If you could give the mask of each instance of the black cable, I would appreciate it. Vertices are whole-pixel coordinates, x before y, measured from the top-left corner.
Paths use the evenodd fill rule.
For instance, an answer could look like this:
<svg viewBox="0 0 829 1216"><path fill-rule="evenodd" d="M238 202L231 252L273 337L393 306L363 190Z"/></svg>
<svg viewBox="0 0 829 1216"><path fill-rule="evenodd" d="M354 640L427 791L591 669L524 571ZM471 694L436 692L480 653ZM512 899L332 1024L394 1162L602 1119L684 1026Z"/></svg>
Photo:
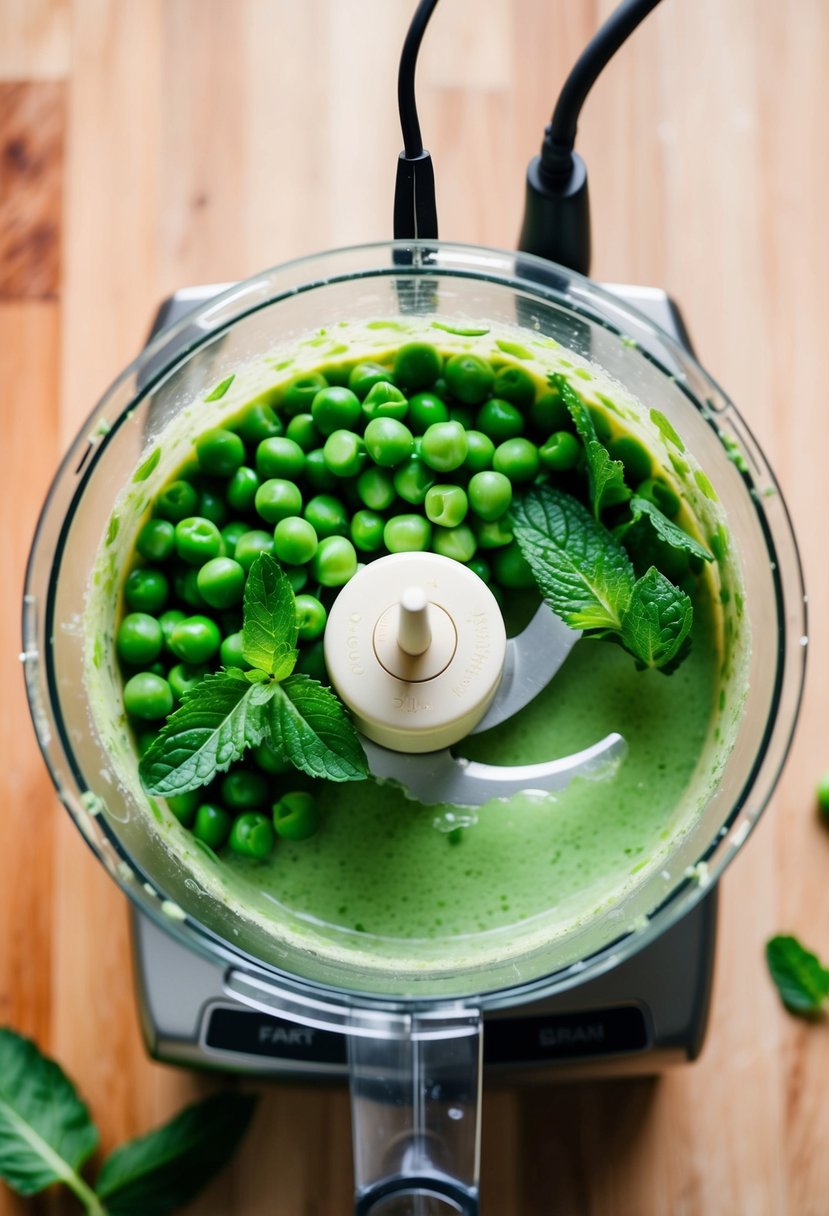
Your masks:
<svg viewBox="0 0 829 1216"><path fill-rule="evenodd" d="M420 0L407 33L401 54L398 78L398 105L404 148L398 162L394 207L394 235L396 239L436 239L438 234L433 167L429 153L423 147L415 95L415 74L418 54L424 33L438 0Z"/></svg>
<svg viewBox="0 0 829 1216"><path fill-rule="evenodd" d="M558 99L542 146L540 172L547 179L560 178L569 173L572 167L577 125L582 107L591 88L612 57L645 18L662 0L623 0L591 40L580 56L567 78Z"/></svg>

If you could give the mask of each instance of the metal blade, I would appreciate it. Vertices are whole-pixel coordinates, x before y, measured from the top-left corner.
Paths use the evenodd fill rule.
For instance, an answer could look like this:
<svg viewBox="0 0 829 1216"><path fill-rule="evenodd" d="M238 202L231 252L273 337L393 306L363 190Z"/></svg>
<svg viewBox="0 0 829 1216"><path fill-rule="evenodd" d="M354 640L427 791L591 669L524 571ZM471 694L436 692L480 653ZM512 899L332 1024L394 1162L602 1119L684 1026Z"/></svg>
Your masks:
<svg viewBox="0 0 829 1216"><path fill-rule="evenodd" d="M563 788L575 777L602 779L613 774L628 748L620 734L612 733L594 745L577 753L539 764L516 766L490 765L454 757L448 749L424 754L403 753L384 748L366 739L362 740L373 776L399 783L409 796L427 805L449 803L458 806L478 806L493 798L505 798L522 791L555 791Z"/></svg>
<svg viewBox="0 0 829 1216"><path fill-rule="evenodd" d="M560 668L581 635L581 631L571 630L547 605L542 603L525 629L507 642L506 655L501 681L492 703L484 716L470 733L474 735L499 724L529 704L548 683Z"/></svg>

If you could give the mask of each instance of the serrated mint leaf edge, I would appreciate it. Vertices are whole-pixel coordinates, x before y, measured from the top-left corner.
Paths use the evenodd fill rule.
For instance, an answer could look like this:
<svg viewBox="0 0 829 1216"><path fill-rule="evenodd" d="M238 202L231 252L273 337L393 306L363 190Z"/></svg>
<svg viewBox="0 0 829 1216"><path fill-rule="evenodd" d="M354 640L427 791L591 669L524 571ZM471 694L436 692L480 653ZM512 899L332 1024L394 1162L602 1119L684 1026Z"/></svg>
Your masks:
<svg viewBox="0 0 829 1216"><path fill-rule="evenodd" d="M555 384L584 444L587 463L590 494L594 517L598 521L604 505L618 505L631 497L631 492L625 481L625 472L623 462L613 459L605 446L598 438L593 421L585 403L567 379L559 373L551 383ZM608 490L616 495L611 502L605 503Z"/></svg>
<svg viewBox="0 0 829 1216"><path fill-rule="evenodd" d="M678 588L663 574L656 567L651 566L642 577L636 580L630 602L622 618L620 634L623 646L641 663L646 667L659 670L673 661L691 631L693 624L693 606L687 593ZM648 583L652 582L658 579L672 593L675 603L683 609L683 621L679 631L674 637L670 650L660 657L658 661L653 661L653 649L646 655L635 645L632 633L633 625L631 618L638 605L645 610L651 602L658 605L660 597L654 596L643 599L642 595Z"/></svg>
<svg viewBox="0 0 829 1216"><path fill-rule="evenodd" d="M674 549L692 554L708 562L714 562L714 557L702 544L667 517L657 506L645 498L634 495L629 504L634 522L646 519L660 539Z"/></svg>
<svg viewBox="0 0 829 1216"><path fill-rule="evenodd" d="M261 553L253 561L245 585L243 603L242 652L244 658L253 667L267 672L279 680L287 678L294 669L298 656L296 645L298 634L294 593L287 577L278 562L268 554ZM274 580L273 587L267 585L270 578ZM268 603L272 596L274 603Z"/></svg>
<svg viewBox="0 0 829 1216"><path fill-rule="evenodd" d="M335 782L363 780L368 777L368 764L355 727L344 705L333 690L304 674L296 674L277 685L268 713L271 730L271 745L282 752L293 765L312 776L322 777ZM305 718L302 708L303 698L312 695L316 697L321 694L330 707L330 720L343 732L354 751L360 757L358 761L333 749ZM304 734L308 750L318 747L334 758L334 765L326 764L324 768L309 762L307 752L283 727L283 717L293 725L299 738ZM332 773L332 766L338 771Z"/></svg>

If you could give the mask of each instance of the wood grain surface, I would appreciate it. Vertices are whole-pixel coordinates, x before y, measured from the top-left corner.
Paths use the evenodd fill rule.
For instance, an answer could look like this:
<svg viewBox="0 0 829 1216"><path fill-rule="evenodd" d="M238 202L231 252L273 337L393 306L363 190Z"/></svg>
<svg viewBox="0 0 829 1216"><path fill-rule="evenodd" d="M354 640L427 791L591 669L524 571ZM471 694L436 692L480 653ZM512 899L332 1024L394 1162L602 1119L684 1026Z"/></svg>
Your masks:
<svg viewBox="0 0 829 1216"><path fill-rule="evenodd" d="M54 796L30 727L17 655L22 574L40 503L61 452L112 377L137 352L159 298L181 284L232 279L305 252L389 236L394 168L400 144L395 105L396 61L413 0L0 0L0 416L2 427L0 589L0 1022L32 1035L73 1074L103 1129L103 1150L154 1125L215 1082L151 1063L145 1058L132 994L125 900L94 860ZM486 1216L826 1216L829 1207L829 1025L799 1023L782 1013L764 970L762 944L774 930L794 930L829 957L829 836L814 816L813 784L829 762L829 580L826 539L829 428L825 368L829 322L829 2L822 0L666 0L602 77L584 112L578 144L591 170L597 279L662 284L681 302L702 360L746 415L781 478L802 546L812 618L811 676L794 749L772 807L724 883L712 1027L700 1062L655 1079L492 1091L485 1098L482 1186ZM436 165L441 233L446 238L511 247L520 222L524 174L565 71L610 5L609 0L443 0L427 37L419 70L422 126ZM350 1136L345 1092L270 1085L240 1156L189 1210L199 1216L337 1216L350 1210ZM25 1206L0 1185L0 1216L76 1211L67 1198L48 1196Z"/></svg>

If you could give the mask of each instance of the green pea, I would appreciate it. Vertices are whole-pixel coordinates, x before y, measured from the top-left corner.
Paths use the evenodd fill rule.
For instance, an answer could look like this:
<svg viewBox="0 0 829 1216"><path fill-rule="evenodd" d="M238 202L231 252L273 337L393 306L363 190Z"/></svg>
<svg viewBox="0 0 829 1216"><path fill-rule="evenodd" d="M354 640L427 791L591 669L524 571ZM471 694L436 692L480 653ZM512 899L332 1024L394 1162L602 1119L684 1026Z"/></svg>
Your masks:
<svg viewBox="0 0 829 1216"><path fill-rule="evenodd" d="M460 424L467 433L474 428L474 412L473 408L453 402L449 405L449 417L450 421Z"/></svg>
<svg viewBox="0 0 829 1216"><path fill-rule="evenodd" d="M227 500L233 509L242 512L251 510L254 505L256 493L260 485L260 478L252 468L241 466L232 476L227 487Z"/></svg>
<svg viewBox="0 0 829 1216"><path fill-rule="evenodd" d="M201 797L200 791L196 790L183 794L166 798L167 805L173 814L183 826L189 827L193 822Z"/></svg>
<svg viewBox="0 0 829 1216"><path fill-rule="evenodd" d="M512 498L512 483L503 473L492 470L487 470L475 474L470 480L467 490L471 509L481 520L490 521L499 519L509 508Z"/></svg>
<svg viewBox="0 0 829 1216"><path fill-rule="evenodd" d="M319 640L310 644L301 647L295 670L300 673L305 674L324 684L330 683L325 661L323 640Z"/></svg>
<svg viewBox="0 0 829 1216"><path fill-rule="evenodd" d="M206 604L213 608L224 609L242 601L246 576L244 568L234 558L218 557L206 563L199 570L197 576L198 589Z"/></svg>
<svg viewBox="0 0 829 1216"><path fill-rule="evenodd" d="M311 405L311 413L315 424L321 435L328 436L339 429L349 430L356 426L361 416L362 406L357 396L350 389L342 387L328 387L320 390L315 396Z"/></svg>
<svg viewBox="0 0 829 1216"><path fill-rule="evenodd" d="M462 563L467 563L474 557L477 547L477 541L474 533L470 527L464 524L453 527L435 527L432 542L432 549L435 553Z"/></svg>
<svg viewBox="0 0 829 1216"><path fill-rule="evenodd" d="M304 641L312 641L321 636L324 632L327 620L327 612L320 600L310 594L301 594L296 596L295 605L299 640Z"/></svg>
<svg viewBox="0 0 829 1216"><path fill-rule="evenodd" d="M150 561L163 561L172 556L175 548L174 529L173 523L167 520L159 519L150 519L144 524L139 532L136 542L136 549L141 556Z"/></svg>
<svg viewBox="0 0 829 1216"><path fill-rule="evenodd" d="M196 489L190 482L183 480L175 480L162 490L157 497L154 504L154 511L157 516L165 520L175 523L194 514L198 505L198 493Z"/></svg>
<svg viewBox="0 0 829 1216"><path fill-rule="evenodd" d="M170 609L163 613L158 619L162 631L163 647L166 652L170 649L169 644L172 631L176 624L185 619L186 614L180 610L176 609Z"/></svg>
<svg viewBox="0 0 829 1216"><path fill-rule="evenodd" d="M249 524L242 521L233 521L221 530L221 536L225 549L226 555L235 559L235 553L238 542L250 529Z"/></svg>
<svg viewBox="0 0 829 1216"><path fill-rule="evenodd" d="M177 624L171 633L170 646L173 653L185 663L195 665L209 661L219 649L221 641L220 631L215 622L203 615L194 615Z"/></svg>
<svg viewBox="0 0 829 1216"><path fill-rule="evenodd" d="M242 438L233 432L222 428L215 428L201 434L195 442L195 448L200 467L206 473L213 476L230 477L245 462L245 448Z"/></svg>
<svg viewBox="0 0 829 1216"><path fill-rule="evenodd" d="M286 429L286 438L295 443L306 454L316 448L320 441L320 435L310 413L302 413L297 415L290 420Z"/></svg>
<svg viewBox="0 0 829 1216"><path fill-rule="evenodd" d="M234 424L237 432L247 445L252 449L265 439L283 434L283 425L270 404L263 402L256 402L249 406L240 420Z"/></svg>
<svg viewBox="0 0 829 1216"><path fill-rule="evenodd" d="M389 417L376 417L367 424L364 435L365 445L369 455L376 464L382 467L393 468L398 466L410 457L414 448L414 439L410 430L404 423Z"/></svg>
<svg viewBox="0 0 829 1216"><path fill-rule="evenodd" d="M302 591L308 581L308 569L304 566L285 566L284 572L295 595Z"/></svg>
<svg viewBox="0 0 829 1216"><path fill-rule="evenodd" d="M633 437L625 435L611 440L608 445L608 451L612 458L619 461L623 464L627 479L634 484L646 480L651 477L652 465L651 456L645 447Z"/></svg>
<svg viewBox="0 0 829 1216"><path fill-rule="evenodd" d="M495 376L493 391L494 396L510 402L524 409L535 400L536 384L532 376L523 368L513 365L508 365L498 370Z"/></svg>
<svg viewBox="0 0 829 1216"><path fill-rule="evenodd" d="M348 379L348 387L362 402L371 389L378 383L387 383L389 378L389 371L380 364L371 362L357 363L351 370Z"/></svg>
<svg viewBox="0 0 829 1216"><path fill-rule="evenodd" d="M269 783L262 773L247 769L238 769L225 775L221 782L220 791L223 804L232 811L257 809L267 802L270 789Z"/></svg>
<svg viewBox="0 0 829 1216"><path fill-rule="evenodd" d="M139 758L143 758L160 733L160 729L154 729L151 728L140 731L136 731L136 748Z"/></svg>
<svg viewBox="0 0 829 1216"><path fill-rule="evenodd" d="M546 435L569 428L573 426L572 420L568 410L564 404L558 390L553 389L538 397L530 406L529 415L532 424L538 433Z"/></svg>
<svg viewBox="0 0 829 1216"><path fill-rule="evenodd" d="M459 468L464 462L468 451L467 433L461 424L455 421L431 425L424 434L421 441L421 457L425 464L439 472L448 472Z"/></svg>
<svg viewBox="0 0 829 1216"><path fill-rule="evenodd" d="M320 541L311 564L313 576L323 587L342 587L357 571L357 556L353 545L350 540L342 536L328 536Z"/></svg>
<svg viewBox="0 0 829 1216"><path fill-rule="evenodd" d="M534 480L539 471L539 457L538 450L532 442L524 438L514 438L505 441L496 448L493 460L493 469L507 476L513 484L524 484Z"/></svg>
<svg viewBox="0 0 829 1216"><path fill-rule="evenodd" d="M356 477L366 464L367 456L363 439L349 429L339 429L332 432L327 438L323 448L325 463L332 474L339 478L346 477Z"/></svg>
<svg viewBox="0 0 829 1216"><path fill-rule="evenodd" d="M477 575L483 581L489 585L492 577L491 565L486 559L480 556L476 556L467 562L468 569Z"/></svg>
<svg viewBox="0 0 829 1216"><path fill-rule="evenodd" d="M270 856L275 842L275 834L272 822L262 814L254 811L248 811L239 816L233 823L230 833L229 844L231 850L242 856L263 860Z"/></svg>
<svg viewBox="0 0 829 1216"><path fill-rule="evenodd" d="M276 436L264 440L257 446L255 459L257 475L264 481L271 479L287 479L294 480L303 473L305 462L305 453L298 443L286 436Z"/></svg>
<svg viewBox="0 0 829 1216"><path fill-rule="evenodd" d="M163 677L147 672L142 672L135 675L125 684L123 696L124 706L128 714L141 720L151 721L164 718L171 712L173 705L173 696L169 683Z"/></svg>
<svg viewBox="0 0 829 1216"><path fill-rule="evenodd" d="M195 815L195 819L192 830L195 837L214 850L221 849L227 841L233 824L233 819L227 810L215 802L206 802L199 805Z"/></svg>
<svg viewBox="0 0 829 1216"><path fill-rule="evenodd" d="M176 552L181 560L195 566L199 566L216 557L220 554L222 542L221 535L217 526L205 518L195 516L183 519L176 524L175 531Z"/></svg>
<svg viewBox="0 0 829 1216"><path fill-rule="evenodd" d="M394 501L395 495L394 483L392 474L384 469L373 466L366 469L359 477L357 483L357 492L361 502L367 507L374 511L384 510Z"/></svg>
<svg viewBox="0 0 829 1216"><path fill-rule="evenodd" d="M389 382L382 382L374 385L371 389L363 402L362 407L364 414L370 419L385 417L400 420L406 417L409 407L408 400L399 389Z"/></svg>
<svg viewBox="0 0 829 1216"><path fill-rule="evenodd" d="M248 670L249 665L244 657L243 650L243 636L240 630L227 635L221 642L219 654L220 662L223 667L235 667Z"/></svg>
<svg viewBox="0 0 829 1216"><path fill-rule="evenodd" d="M498 443L521 435L524 429L524 418L522 413L513 403L493 397L483 405L478 412L475 423L476 428Z"/></svg>
<svg viewBox="0 0 829 1216"><path fill-rule="evenodd" d="M462 467L474 474L491 468L495 450L495 445L490 437L477 430L468 430L467 435L467 454Z"/></svg>
<svg viewBox="0 0 829 1216"><path fill-rule="evenodd" d="M460 486L450 485L435 485L427 493L424 503L424 507L427 518L434 524L447 528L454 528L462 522L467 513L469 505L466 492Z"/></svg>
<svg viewBox="0 0 829 1216"><path fill-rule="evenodd" d="M198 516L207 519L220 529L227 521L227 506L225 500L210 489L204 488L199 492Z"/></svg>
<svg viewBox="0 0 829 1216"><path fill-rule="evenodd" d="M573 434L567 431L559 431L553 433L539 449L539 460L544 467L553 471L565 471L576 467L581 457L583 450L580 442Z"/></svg>
<svg viewBox="0 0 829 1216"><path fill-rule="evenodd" d="M169 596L169 582L164 572L148 567L134 569L128 576L124 585L124 599L129 608L133 610L153 614L157 613L163 609Z"/></svg>
<svg viewBox="0 0 829 1216"><path fill-rule="evenodd" d="M277 803L273 805L273 822L277 834L284 839L295 841L306 840L318 830L318 813L314 796L306 791L292 791L283 795Z"/></svg>
<svg viewBox="0 0 829 1216"><path fill-rule="evenodd" d="M316 552L318 541L317 533L311 523L299 516L290 516L280 521L276 526L274 533L274 553L279 560L294 565L301 565L311 560Z"/></svg>
<svg viewBox="0 0 829 1216"><path fill-rule="evenodd" d="M299 514L302 509L302 495L298 486L293 481L277 478L273 478L262 483L256 493L255 506L257 512L267 523L276 524L281 520Z"/></svg>
<svg viewBox="0 0 829 1216"><path fill-rule="evenodd" d="M257 766L265 772L272 775L277 775L294 770L292 763L281 753L275 750L268 741L264 741L253 751L253 759Z"/></svg>
<svg viewBox="0 0 829 1216"><path fill-rule="evenodd" d="M493 550L492 561L494 576L502 586L508 589L528 589L536 587L534 576L517 543L513 540L509 545Z"/></svg>
<svg viewBox="0 0 829 1216"><path fill-rule="evenodd" d="M482 403L490 394L495 378L491 366L480 357L472 354L458 354L451 357L445 365L444 373L449 390L457 400L465 404L474 405Z"/></svg>
<svg viewBox="0 0 829 1216"><path fill-rule="evenodd" d="M415 341L404 344L395 353L393 367L396 382L405 389L416 391L429 388L440 375L443 361L437 349L429 344Z"/></svg>
<svg viewBox="0 0 829 1216"><path fill-rule="evenodd" d="M427 492L436 483L436 475L423 461L419 456L414 455L395 470L393 477L393 485L397 494L408 503L412 505L420 505L424 502Z"/></svg>
<svg viewBox="0 0 829 1216"><path fill-rule="evenodd" d="M170 670L167 678L175 701L180 702L186 693L199 684L203 680L208 668L203 664L192 666L180 663L173 666Z"/></svg>
<svg viewBox="0 0 829 1216"><path fill-rule="evenodd" d="M303 516L314 528L319 539L323 539L334 536L346 536L348 532L348 517L346 509L342 502L332 495L321 494L314 497L308 502L303 512Z"/></svg>
<svg viewBox="0 0 829 1216"><path fill-rule="evenodd" d="M134 612L125 616L120 623L116 637L116 647L118 655L124 662L137 666L145 666L153 662L161 653L163 642L163 636L161 624L154 616L139 612Z"/></svg>
<svg viewBox="0 0 829 1216"><path fill-rule="evenodd" d="M414 435L422 435L433 423L449 421L449 411L443 400L433 392L423 392L414 395L410 398L407 419L407 424Z"/></svg>
<svg viewBox="0 0 829 1216"><path fill-rule="evenodd" d="M402 514L393 517L385 524L383 538L386 548L392 553L429 550L432 534L432 524L422 516L413 514Z"/></svg>
<svg viewBox="0 0 829 1216"><path fill-rule="evenodd" d="M364 552L375 552L382 547L385 521L383 516L376 511L366 510L360 510L352 517L350 525L350 536L355 548Z"/></svg>
<svg viewBox="0 0 829 1216"><path fill-rule="evenodd" d="M330 470L325 460L324 450L318 447L307 454L304 475L308 484L314 491L322 493L333 491L338 488L338 479Z"/></svg>
<svg viewBox="0 0 829 1216"><path fill-rule="evenodd" d="M324 376L315 372L301 374L292 379L285 387L282 393L282 404L286 414L291 417L301 413L311 412L313 400L320 391L328 387L328 382Z"/></svg>
<svg viewBox="0 0 829 1216"><path fill-rule="evenodd" d="M509 544L513 539L513 534L506 520L504 517L491 521L483 521L473 520L479 547L487 550L496 549Z"/></svg>
<svg viewBox="0 0 829 1216"><path fill-rule="evenodd" d="M234 558L247 574L249 571L256 557L261 553L272 555L274 546L273 535L263 530L251 530L244 533L237 542L235 549Z"/></svg>
<svg viewBox="0 0 829 1216"><path fill-rule="evenodd" d="M672 518L679 513L681 506L681 501L672 488L660 479L649 478L639 484L636 489L637 496L645 498L656 506L666 515Z"/></svg>

